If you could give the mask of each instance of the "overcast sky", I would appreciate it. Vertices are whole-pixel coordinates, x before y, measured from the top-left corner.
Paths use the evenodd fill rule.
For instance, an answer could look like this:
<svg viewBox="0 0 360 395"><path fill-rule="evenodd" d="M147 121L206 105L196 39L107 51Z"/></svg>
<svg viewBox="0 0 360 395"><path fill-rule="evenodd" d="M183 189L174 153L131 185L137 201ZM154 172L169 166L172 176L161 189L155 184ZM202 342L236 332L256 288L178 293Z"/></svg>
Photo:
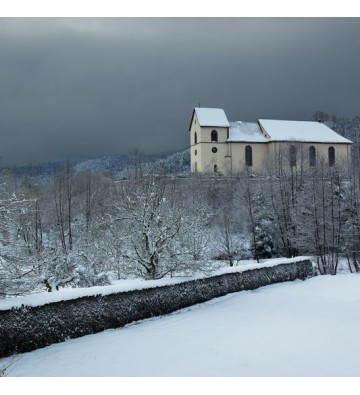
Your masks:
<svg viewBox="0 0 360 395"><path fill-rule="evenodd" d="M135 147L147 153L158 153L176 151L187 147L189 143L188 127L194 106L223 108L230 121L240 120L249 121L260 118L310 120L314 111L319 110L340 116L353 117L360 114L360 18L307 18L303 19L281 18L158 18L63 19L57 18L0 18L0 147L1 165L19 165L72 157L94 157L127 153Z"/></svg>

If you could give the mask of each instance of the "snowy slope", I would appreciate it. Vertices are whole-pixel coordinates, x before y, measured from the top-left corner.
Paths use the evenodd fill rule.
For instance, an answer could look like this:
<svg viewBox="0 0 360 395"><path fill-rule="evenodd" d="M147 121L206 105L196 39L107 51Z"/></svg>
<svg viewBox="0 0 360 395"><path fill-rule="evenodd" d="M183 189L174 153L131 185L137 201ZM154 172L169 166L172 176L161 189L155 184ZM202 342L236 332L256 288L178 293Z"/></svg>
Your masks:
<svg viewBox="0 0 360 395"><path fill-rule="evenodd" d="M360 376L360 339L358 335L360 324L360 276L356 274L315 277L304 282L300 281L272 285L255 290L233 294L163 317L151 319L119 329L72 340L21 355L10 373L11 376L245 376Z"/></svg>
<svg viewBox="0 0 360 395"><path fill-rule="evenodd" d="M108 156L91 159L70 159L69 162L77 172L86 171L90 171L94 173L103 173L108 172L118 176L123 176L127 175L126 171L131 165L131 155L116 155L114 156ZM182 173L189 173L190 167L190 152L188 148L174 153L161 154L157 155L144 155L143 162L145 169L162 169L168 173L175 174ZM66 164L68 160L59 160L33 165L17 167L10 169L14 175L18 177L29 175L35 180L40 181L47 181L54 171L63 168ZM0 176L6 173L8 169L0 167Z"/></svg>
<svg viewBox="0 0 360 395"><path fill-rule="evenodd" d="M188 149L174 153L161 155L148 155L143 157L143 164L145 171L153 169L156 170L161 168L168 173L174 174L177 173L188 173L190 168L190 153ZM132 159L130 155L119 155L117 156L112 156L90 159L77 164L75 168L78 171L88 170L96 173L111 172L120 177L128 175L127 170L131 164Z"/></svg>

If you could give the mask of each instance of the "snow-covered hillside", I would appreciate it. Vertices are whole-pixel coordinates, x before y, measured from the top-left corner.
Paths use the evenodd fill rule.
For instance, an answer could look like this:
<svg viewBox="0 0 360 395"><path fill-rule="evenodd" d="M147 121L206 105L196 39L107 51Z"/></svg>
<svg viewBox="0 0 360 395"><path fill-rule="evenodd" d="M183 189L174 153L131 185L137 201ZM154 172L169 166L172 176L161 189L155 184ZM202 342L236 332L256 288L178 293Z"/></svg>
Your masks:
<svg viewBox="0 0 360 395"><path fill-rule="evenodd" d="M9 373L10 376L244 376L360 376L360 339L357 335L360 324L359 310L360 302L360 277L357 273L337 276L320 276L305 281L277 284L250 291L233 294L159 318L151 319L119 329L68 341L29 353L20 355ZM0 361L5 363L8 359Z"/></svg>
<svg viewBox="0 0 360 395"><path fill-rule="evenodd" d="M90 171L94 173L110 173L118 177L125 177L128 168L132 166L132 155L124 154L123 155L107 156L90 159L81 159L75 158L68 160L77 172L84 171ZM141 155L142 164L145 170L154 170L161 169L168 173L175 174L180 174L189 173L190 169L190 153L189 148L178 152L159 155ZM56 160L58 161L47 162L34 165L24 166L12 168L11 172L19 177L26 175L40 179L51 176L54 170L59 169L66 165L67 160ZM9 170L0 168L0 175Z"/></svg>

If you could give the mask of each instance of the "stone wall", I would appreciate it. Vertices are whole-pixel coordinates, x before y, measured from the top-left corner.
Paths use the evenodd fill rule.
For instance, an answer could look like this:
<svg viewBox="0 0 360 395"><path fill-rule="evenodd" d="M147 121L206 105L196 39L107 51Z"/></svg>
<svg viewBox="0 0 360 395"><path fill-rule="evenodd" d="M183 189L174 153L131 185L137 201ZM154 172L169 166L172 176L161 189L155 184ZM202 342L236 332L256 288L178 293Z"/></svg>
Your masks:
<svg viewBox="0 0 360 395"><path fill-rule="evenodd" d="M77 299L51 303L34 307L25 306L8 310L0 311L0 357L30 351L69 339L100 332L107 329L118 328L132 322L156 316L164 315L183 308L234 292L245 290L252 290L265 285L298 279L304 280L313 275L313 268L309 259L299 262L282 264L272 267L267 267L239 272L234 272L170 285L105 295L82 297Z"/></svg>

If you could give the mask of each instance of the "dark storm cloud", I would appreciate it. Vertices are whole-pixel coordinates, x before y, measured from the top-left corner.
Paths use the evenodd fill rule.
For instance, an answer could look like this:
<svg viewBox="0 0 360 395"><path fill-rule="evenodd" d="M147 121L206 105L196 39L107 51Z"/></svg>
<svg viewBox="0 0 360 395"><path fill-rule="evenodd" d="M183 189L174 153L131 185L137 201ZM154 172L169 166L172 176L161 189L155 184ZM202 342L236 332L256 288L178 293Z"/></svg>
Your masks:
<svg viewBox="0 0 360 395"><path fill-rule="evenodd" d="M2 18L0 22L0 152L3 164L21 164L68 157L89 157L125 153L136 147L150 153L174 151L188 146L187 130L192 108L197 105L224 108L230 120L252 120L260 118L272 118L308 120L316 109L333 114L352 117L359 114L360 19L294 19L252 18L216 19L208 18L140 19L18 19Z"/></svg>

